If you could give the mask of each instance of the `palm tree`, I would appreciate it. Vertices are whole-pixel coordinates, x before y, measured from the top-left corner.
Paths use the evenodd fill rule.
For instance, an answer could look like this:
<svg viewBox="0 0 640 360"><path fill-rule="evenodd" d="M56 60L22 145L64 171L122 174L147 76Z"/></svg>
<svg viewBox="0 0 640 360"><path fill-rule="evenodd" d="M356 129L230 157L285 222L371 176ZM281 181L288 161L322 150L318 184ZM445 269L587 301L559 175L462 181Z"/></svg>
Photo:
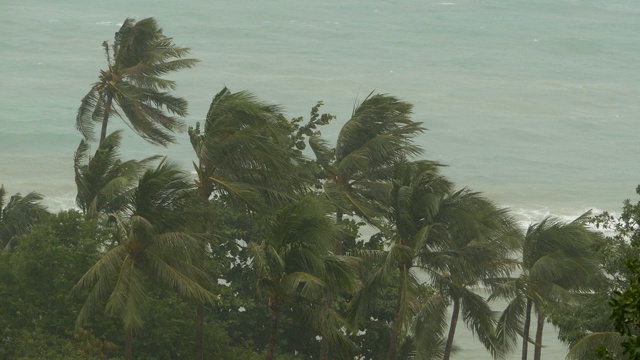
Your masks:
<svg viewBox="0 0 640 360"><path fill-rule="evenodd" d="M197 123L195 127L189 127L189 136L198 160L194 165L198 178L196 183L203 211L200 231L211 236L211 215L206 214L207 205L213 195L246 209L257 210L267 210L270 205L282 198L290 196L291 190L303 188L306 182L298 176L296 166L303 161L301 154L293 149L289 128L281 113L281 107L259 101L251 94L247 92L233 93L225 86L213 99L202 127ZM196 325L197 340L196 359L204 359L204 304L200 303L197 308Z"/></svg>
<svg viewBox="0 0 640 360"><path fill-rule="evenodd" d="M214 193L253 209L267 208L268 202L282 196L291 190L303 188L305 184L298 175L297 167L304 159L300 152L294 149L288 122L283 117L279 106L258 101L252 94L243 91L235 93L224 87L213 99L201 130L200 123L189 129L190 139L198 160L195 166L198 178L197 185L203 199L208 200Z"/></svg>
<svg viewBox="0 0 640 360"><path fill-rule="evenodd" d="M93 311L107 295L106 304L107 313L118 316L122 319L126 335L125 348L126 359L133 359L132 342L134 333L141 328L144 322L143 308L148 300L148 292L153 285L171 287L184 296L206 302L215 302L215 297L202 285L210 281L204 273L194 265L201 255L199 241L182 231L186 222L183 201L190 187L187 177L176 165L163 160L156 168L147 170L141 177L127 204L124 211L113 216L117 228L116 235L117 244L106 252L98 262L90 268L74 287L74 291L91 288L89 295L78 315L76 326L80 327L85 323Z"/></svg>
<svg viewBox="0 0 640 360"><path fill-rule="evenodd" d="M328 215L327 206L312 197L304 197L278 211L269 224L264 240L260 243L249 243L249 248L253 257L252 265L258 277L258 288L266 298L271 315L270 331L266 359L273 360L275 356L279 315L283 308L296 300L296 298L311 299L317 296L326 283L322 279L326 271L326 258L332 248L337 235L337 228Z"/></svg>
<svg viewBox="0 0 640 360"><path fill-rule="evenodd" d="M391 193L387 218L390 228L388 232L392 241L382 265L368 281L363 292L354 303L358 305L362 298L371 298L390 277L393 272L399 274L397 302L390 338L388 359L396 359L400 340L404 334L413 333L417 356L421 358L435 358L435 347L442 345L441 358L450 359L458 316L461 310L465 322L493 354L500 352L493 341L493 314L484 300L470 289L485 277L505 275L514 265L506 256L519 247L514 222L504 209L500 209L479 194L466 189L451 193L451 183L437 172L437 164L425 161L399 163L396 167L394 184ZM421 301L419 273L430 277L437 294ZM446 301L453 302L451 323L445 343L439 342L446 328Z"/></svg>
<svg viewBox="0 0 640 360"><path fill-rule="evenodd" d="M568 224L550 217L529 226L525 234L522 255L522 274L517 278L498 279L493 285L491 299L500 297L511 299L498 321L497 334L506 346L513 347L517 339L517 334L521 333L523 338L522 359L527 360L532 309L537 313L537 326L534 344L534 360L540 360L541 354L543 329L546 319L544 307L554 303L575 301L575 294L590 291L590 277L600 271L593 247L602 239L600 234L589 229L587 223L591 212L587 212Z"/></svg>
<svg viewBox="0 0 640 360"><path fill-rule="evenodd" d="M118 151L121 141L121 131L115 131L108 136L101 142L93 157L89 155L89 145L86 141L82 140L74 156L75 181L78 191L76 198L76 203L86 216L90 218L95 217L99 214L111 214L122 211L127 202L127 198L135 187L135 183L150 161L158 159L155 156L140 161L130 160L124 162L120 160Z"/></svg>
<svg viewBox="0 0 640 360"><path fill-rule="evenodd" d="M415 318L426 311L426 307L439 307L435 302L421 302L420 282L415 271L420 254L427 240L427 236L433 226L432 220L438 210L439 204L444 195L450 191L451 183L438 173L436 164L427 161L401 162L395 166L395 179L389 202L387 217L390 228L385 230L392 242L387 252L379 255L381 266L367 279L362 291L353 299L354 311L351 315L351 319L357 321L366 316L368 306L367 302L374 298L379 289L385 286L397 273L398 279L398 291L388 350L388 359L395 360L400 339L409 332ZM423 324L432 324L443 325L442 322L423 322ZM417 333L428 334L418 328Z"/></svg>
<svg viewBox="0 0 640 360"><path fill-rule="evenodd" d="M345 214L355 214L368 219L383 213L383 203L390 189L390 184L393 174L391 170L393 164L421 153L422 149L413 143L413 137L425 130L421 123L410 120L412 105L389 95L371 93L362 103L355 107L351 117L340 130L335 148L329 148L328 144L317 135L311 137L309 141L318 163L323 168L326 179L324 183L324 192L336 207L336 218L339 223Z"/></svg>
<svg viewBox="0 0 640 360"><path fill-rule="evenodd" d="M517 250L521 248L521 238L515 222L508 214L505 209L501 209L478 193L463 189L444 197L437 214L433 220L435 224L429 236L429 240L420 257L420 264L432 278L434 286L440 290L440 294L451 301L453 305L448 335L443 356L445 360L450 359L458 318L461 311L465 323L491 353L495 357L501 356L505 350L496 343L493 334L495 323L492 311L484 298L472 291L481 282L485 282L493 278L506 276L516 267L517 261L513 259Z"/></svg>
<svg viewBox="0 0 640 360"><path fill-rule="evenodd" d="M0 249L9 249L12 245L17 236L24 234L30 229L32 225L42 218L46 213L46 209L41 203L43 196L35 192L31 192L25 196L18 193L10 197L5 206L6 191L4 186L0 186Z"/></svg>
<svg viewBox="0 0 640 360"><path fill-rule="evenodd" d="M391 166L396 162L421 153L421 148L413 144L413 137L425 130L420 123L411 121L412 105L390 95L372 93L362 103L355 107L351 117L340 130L335 148L330 148L327 142L316 135L310 137L309 142L318 163L323 169L326 180L323 184L324 192L335 206L336 222L341 224L344 214L355 214L374 224L374 218L383 214L384 201L390 189L390 182L392 175ZM321 349L320 360L329 359L329 344L323 340ZM329 287L327 302L331 308L335 296ZM342 254L342 242L337 242L334 250L334 254Z"/></svg>
<svg viewBox="0 0 640 360"><path fill-rule="evenodd" d="M170 133L181 129L183 122L178 118L187 115L187 101L182 98L171 95L167 90L174 90L176 86L174 81L161 78L165 74L182 69L193 67L198 60L185 58L190 49L176 46L169 37L165 36L153 17L137 21L127 18L115 36L113 46L103 42L107 63L107 70L100 70L99 81L93 84L90 90L83 98L77 114L76 126L86 140L94 139L93 131L95 122L101 123L100 144L106 139L108 122L113 114L123 118L134 131L150 143L166 146L176 140Z"/></svg>

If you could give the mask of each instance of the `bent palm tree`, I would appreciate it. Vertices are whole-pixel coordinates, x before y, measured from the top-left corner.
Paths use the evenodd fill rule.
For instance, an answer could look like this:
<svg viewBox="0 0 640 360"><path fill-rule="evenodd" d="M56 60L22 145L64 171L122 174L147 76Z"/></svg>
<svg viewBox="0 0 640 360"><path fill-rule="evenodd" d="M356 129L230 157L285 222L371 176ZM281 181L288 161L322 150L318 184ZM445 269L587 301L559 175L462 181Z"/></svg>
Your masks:
<svg viewBox="0 0 640 360"><path fill-rule="evenodd" d="M412 105L389 95L371 93L362 103L355 107L351 117L340 130L335 148L330 148L326 142L317 135L309 137L309 143L318 163L322 167L326 180L323 185L324 192L334 205L336 222L341 224L344 214L355 214L374 224L374 218L384 213L384 202L391 188L392 166L395 162L404 160L422 152L421 148L413 144L413 137L425 130L420 123L411 120ZM323 340L321 349L320 360L329 359L329 344ZM326 298L330 308L335 296L330 288ZM335 254L342 255L342 243L338 241L334 250Z"/></svg>
<svg viewBox="0 0 640 360"><path fill-rule="evenodd" d="M268 199L279 196L274 190L281 190L280 195L296 188L302 188L301 179L296 176L297 172L296 167L303 159L299 151L295 151L288 126L279 106L261 102L248 92L233 93L225 87L213 98L202 128L199 123L189 129L189 136L199 163L194 165L198 176L197 185L203 199L208 200L213 193L254 209L266 208Z"/></svg>
<svg viewBox="0 0 640 360"><path fill-rule="evenodd" d="M463 189L444 198L437 214L434 218L434 227L429 235L430 239L420 258L420 265L431 277L435 287L439 289L442 296L449 299L453 305L451 319L443 359L450 359L458 318L461 311L465 324L495 358L503 355L505 350L495 341L494 332L495 322L492 311L484 299L471 290L479 284L493 278L506 276L516 267L517 261L513 259L517 250L521 248L521 237L514 220L508 214L505 209L501 209L478 193Z"/></svg>
<svg viewBox="0 0 640 360"><path fill-rule="evenodd" d="M355 108L351 117L340 130L335 148L329 148L328 144L318 136L312 136L309 141L318 163L323 168L326 179L324 186L324 192L336 207L336 218L339 223L344 215L354 213L367 219L383 213L383 202L390 189L390 181L393 175L392 168L394 163L405 160L410 157L421 153L422 149L413 143L413 137L425 130L421 123L410 120L412 105L385 94L370 95Z"/></svg>
<svg viewBox="0 0 640 360"><path fill-rule="evenodd" d="M590 213L588 212L569 223L563 223L556 219L547 218L540 222L530 225L525 235L522 256L522 274L517 278L498 281L492 285L492 294L489 298L506 298L511 300L498 321L497 334L506 346L513 347L517 339L517 334L521 333L523 338L522 359L527 360L532 309L538 314L535 340L534 359L539 360L541 355L543 329L546 319L544 307L555 302L572 302L576 293L588 291L591 283L586 280L600 271L593 246L601 239L601 235L589 229L586 224Z"/></svg>
<svg viewBox="0 0 640 360"><path fill-rule="evenodd" d="M212 195L236 204L243 208L255 210L267 210L269 204L289 195L291 191L304 187L304 182L296 176L296 166L303 160L299 152L294 151L289 130L285 125L280 107L259 101L251 94L247 92L233 93L225 87L214 96L202 127L197 123L195 127L189 127L189 136L198 161L194 166L197 174L197 185L202 209L206 209ZM203 359L204 333L204 305L200 302L197 309L196 337L197 341L196 359ZM199 231L211 236L211 220L205 213Z"/></svg>
<svg viewBox="0 0 640 360"><path fill-rule="evenodd" d="M252 265L258 277L258 289L266 296L271 316L270 332L266 360L274 359L276 349L277 331L279 315L284 306L291 303L298 297L309 299L317 296L326 283L321 279L326 272L326 258L333 245L337 232L335 225L328 215L327 207L314 198L306 197L279 210L268 227L267 233L261 244L252 243L248 246L253 257Z"/></svg>
<svg viewBox="0 0 640 360"><path fill-rule="evenodd" d="M0 250L10 248L15 238L27 232L35 222L37 222L46 212L45 207L40 203L43 198L39 193L32 192L24 196L18 193L10 197L8 203L4 204L6 193L4 186L0 186Z"/></svg>
<svg viewBox="0 0 640 360"><path fill-rule="evenodd" d="M420 302L420 284L415 271L419 255L423 248L433 224L432 220L436 213L442 198L451 188L450 182L437 173L437 166L433 163L424 161L398 163L395 168L395 179L389 202L387 217L390 228L386 230L392 242L386 254L382 255L381 265L367 280L362 290L355 298L353 302L355 310L352 314L352 320L359 321L366 315L369 301L374 298L375 294L397 274L399 278L397 295L388 351L388 359L395 360L400 339L412 328L414 318L425 311L426 307L441 307L442 301ZM443 326L441 321L423 321L421 324ZM417 328L416 332L425 335L429 332Z"/></svg>
<svg viewBox="0 0 640 360"><path fill-rule="evenodd" d="M95 217L100 213L111 214L122 211L127 202L127 198L135 186L136 181L145 169L146 164L158 157L152 157L139 161L131 160L123 162L119 158L118 150L121 142L121 131L116 131L105 138L101 143L93 156L89 156L89 144L82 139L74 156L75 181L77 186L76 204L88 218Z"/></svg>
<svg viewBox="0 0 640 360"><path fill-rule="evenodd" d="M183 216L182 202L189 188L187 177L173 164L163 161L154 169L149 169L143 174L128 203L127 210L114 216L117 227L116 238L117 242L116 246L108 250L98 262L90 268L74 287L74 291L91 288L90 293L77 318L77 327L82 326L103 298L109 294L106 303L106 312L122 319L126 335L125 357L132 360L132 341L134 333L143 326L144 318L143 309L148 297L147 293L153 284L172 288L184 296L206 302L212 302L216 299L202 284L210 281L204 272L194 265L201 254L199 241L181 231L184 227L186 220Z"/></svg>
<svg viewBox="0 0 640 360"><path fill-rule="evenodd" d="M165 36L154 19L150 18L137 21L127 18L115 36L113 47L103 41L107 62L107 70L101 70L98 82L94 83L90 90L83 98L77 114L76 126L86 140L94 139L93 131L95 123L101 123L100 144L107 138L107 128L111 115L116 115L128 121L128 125L139 135L150 143L165 146L175 141L171 133L182 128L183 124L179 118L187 115L187 101L182 98L171 95L167 90L174 90L176 85L174 81L161 78L167 73L195 66L197 59L183 59L189 52L188 48L179 47L172 43L172 39Z"/></svg>

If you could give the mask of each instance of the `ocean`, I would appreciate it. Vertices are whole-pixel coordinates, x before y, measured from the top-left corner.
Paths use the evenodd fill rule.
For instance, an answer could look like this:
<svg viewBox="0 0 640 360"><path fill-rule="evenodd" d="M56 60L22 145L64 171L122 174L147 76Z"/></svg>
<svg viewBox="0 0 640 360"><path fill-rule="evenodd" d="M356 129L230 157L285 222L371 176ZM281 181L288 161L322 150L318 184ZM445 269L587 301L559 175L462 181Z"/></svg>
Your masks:
<svg viewBox="0 0 640 360"><path fill-rule="evenodd" d="M201 60L197 67L171 76L178 82L177 94L188 99L190 106L189 125L204 118L212 97L225 85L233 91L249 90L265 101L284 105L288 117L306 116L317 100L325 101L322 110L338 116L322 134L333 142L340 125L349 117L354 105L372 91L392 94L414 104L414 120L423 121L429 131L416 140L427 150L423 157L449 165L443 171L460 187L466 186L481 192L512 211L524 225L552 214L569 220L589 209L619 212L623 199L632 198L640 177L638 135L640 131L640 79L637 62L640 57L640 4L635 0L452 0L448 2L416 0L380 1L301 1L283 0L240 2L201 0L184 1L96 1L3 0L0 5L0 179L9 193L37 191L46 196L46 203L52 210L74 207L73 154L81 138L74 125L79 102L106 64L101 41L111 40L125 18L155 17L176 44L192 48L192 56ZM148 145L128 131L122 149L123 158L140 158L163 153L190 169L194 159L186 133L179 135L180 142L165 149ZM462 334L457 341L462 350L455 359L490 359L474 340ZM547 325L548 345L542 352L545 359L563 359L566 348L555 340L551 325ZM110 131L126 125L112 121Z"/></svg>

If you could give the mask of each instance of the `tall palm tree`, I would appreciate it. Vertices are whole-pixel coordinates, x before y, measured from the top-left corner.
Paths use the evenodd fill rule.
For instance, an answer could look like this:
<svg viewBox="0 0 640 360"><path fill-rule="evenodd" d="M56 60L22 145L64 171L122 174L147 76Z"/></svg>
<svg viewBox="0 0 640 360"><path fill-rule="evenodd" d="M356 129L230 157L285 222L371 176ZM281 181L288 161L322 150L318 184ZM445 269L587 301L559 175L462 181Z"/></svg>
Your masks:
<svg viewBox="0 0 640 360"><path fill-rule="evenodd" d="M429 235L430 239L421 255L420 264L431 277L435 287L440 290L440 294L450 300L453 306L449 329L443 359L448 360L451 356L458 317L461 311L463 320L494 357L502 356L505 350L496 342L493 334L495 325L494 315L486 300L472 290L477 286L493 278L508 276L518 263L515 259L516 252L521 248L521 238L515 222L505 209L501 209L478 193L463 189L444 197L437 214L433 220L435 225Z"/></svg>
<svg viewBox="0 0 640 360"><path fill-rule="evenodd" d="M166 36L153 18L148 18L138 21L128 18L117 32L112 47L107 41L103 42L108 68L100 71L99 79L82 99L76 118L76 126L86 140L94 139L93 131L95 123L101 123L99 142L106 140L108 123L112 115L116 115L127 121L129 126L149 143L166 146L176 140L170 133L181 129L183 122L179 119L187 114L187 100L172 95L167 91L175 89L176 85L174 81L161 78L162 76L174 71L195 66L197 60L183 58L189 54L189 49L177 46Z"/></svg>
<svg viewBox="0 0 640 360"><path fill-rule="evenodd" d="M121 143L121 131L116 131L107 136L101 143L93 156L89 155L90 146L85 140L81 141L74 157L75 180L78 192L76 198L76 203L87 217L95 217L99 214L112 214L123 210L123 207L127 205L127 199L135 187L135 183L150 161L157 159L159 157L151 157L140 161L130 160L124 162L120 160L118 151Z"/></svg>
<svg viewBox="0 0 640 360"><path fill-rule="evenodd" d="M450 191L451 183L438 173L436 164L426 161L400 162L395 167L395 178L389 201L387 216L389 228L384 231L391 240L391 244L387 252L381 255L380 266L367 280L362 290L352 301L354 308L351 318L356 321L366 316L368 306L367 302L374 298L375 294L397 274L398 278L398 291L388 350L388 359L396 360L400 339L411 330L414 318L431 306L438 307L435 302L420 302L420 281L417 277L416 269L421 251L434 224L432 220L444 195ZM443 322L422 322L426 324L434 324L441 326ZM418 328L417 332L424 334L428 333Z"/></svg>
<svg viewBox="0 0 640 360"><path fill-rule="evenodd" d="M388 194L392 175L391 167L396 162L421 153L422 149L413 143L413 137L425 130L420 123L411 120L412 105L387 94L376 94L372 92L362 103L355 107L350 119L341 127L335 147L331 149L326 141L315 135L310 137L309 142L318 163L323 169L326 180L323 184L324 192L335 206L336 223L341 223L344 215L357 215L372 223L376 222L374 218L384 213L384 201ZM329 343L322 341L320 360L329 359ZM330 309L335 296L330 288L326 298ZM334 254L342 254L342 243L338 242L334 250Z"/></svg>
<svg viewBox="0 0 640 360"><path fill-rule="evenodd" d="M122 319L126 335L125 348L126 359L133 359L132 342L134 333L141 328L144 322L143 308L148 300L148 292L153 285L164 286L175 289L181 295L207 302L215 302L215 297L202 285L210 281L204 272L194 265L202 254L200 250L199 241L183 231L186 221L184 216L183 201L190 187L188 178L176 165L163 160L156 168L147 170L141 177L124 211L113 217L117 227L116 236L117 244L106 252L98 262L90 268L74 287L74 291L91 288L89 295L78 315L76 326L81 327L106 296L106 312Z"/></svg>
<svg viewBox="0 0 640 360"><path fill-rule="evenodd" d="M294 150L288 126L281 113L281 107L259 101L255 96L247 92L233 93L225 86L213 99L202 126L198 123L189 129L189 136L198 161L194 166L198 177L196 182L202 210L206 213L207 205L213 195L244 208L254 210L268 210L270 205L284 197L288 197L292 190L304 188L305 181L297 176L297 165L303 161L301 154ZM196 333L197 342L196 359L204 359L204 304L200 303L197 308ZM211 215L203 214L199 231L211 235L212 222Z"/></svg>
<svg viewBox="0 0 640 360"><path fill-rule="evenodd" d="M577 293L590 291L590 277L600 271L596 254L593 250L601 238L600 234L588 228L587 222L590 215L590 211L568 223L549 217L538 223L531 224L525 233L522 255L522 274L517 278L498 279L493 285L491 299L498 297L511 299L498 321L497 334L506 346L513 347L517 339L518 333L522 334L522 359L527 360L532 310L537 313L537 325L534 343L534 359L539 360L541 356L543 328L546 320L544 307L557 302L572 302Z"/></svg>
<svg viewBox="0 0 640 360"><path fill-rule="evenodd" d="M478 193L463 189L451 194L451 183L437 173L437 164L424 161L397 164L387 217L392 241L383 264L365 286L365 298L370 297L389 277L392 272L398 273L400 277L395 315L392 325L388 355L388 359L396 359L400 340L404 334L413 333L417 356L421 358L434 358L434 347L442 344L441 358L448 359L451 355L458 316L462 310L464 320L485 346L496 355L499 351L492 338L493 330L493 314L484 300L470 289L487 276L505 275L515 264L506 257L518 248L515 223L504 209L500 209ZM418 272L431 278L433 287L440 292L426 300L418 301L421 296ZM446 330L446 301L454 304L446 343L438 343Z"/></svg>
<svg viewBox="0 0 640 360"><path fill-rule="evenodd" d="M41 203L43 196L35 192L31 192L24 196L18 193L10 197L8 202L5 204L6 191L4 186L0 186L0 250L10 248L16 237L27 232L35 222L42 218L46 213L46 209Z"/></svg>
<svg viewBox="0 0 640 360"><path fill-rule="evenodd" d="M260 243L249 243L249 248L253 257L252 265L258 277L258 288L266 297L271 316L270 332L266 356L266 360L272 360L275 356L279 315L285 305L291 304L298 297L309 299L314 298L326 284L322 277L326 272L326 258L332 248L337 235L337 228L329 216L326 205L312 197L304 197L278 211L269 225L264 240Z"/></svg>

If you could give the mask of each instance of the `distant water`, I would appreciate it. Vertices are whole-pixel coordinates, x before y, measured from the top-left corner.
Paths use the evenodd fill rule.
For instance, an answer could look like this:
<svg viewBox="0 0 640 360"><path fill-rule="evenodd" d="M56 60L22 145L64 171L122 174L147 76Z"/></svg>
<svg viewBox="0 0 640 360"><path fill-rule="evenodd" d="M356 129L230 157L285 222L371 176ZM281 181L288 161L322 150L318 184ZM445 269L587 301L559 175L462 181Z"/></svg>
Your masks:
<svg viewBox="0 0 640 360"><path fill-rule="evenodd" d="M419 138L427 157L450 165L444 170L457 184L482 191L501 204L509 206L524 224L551 214L571 218L590 208L618 210L623 199L632 197L640 178L638 135L640 131L640 79L637 61L640 57L640 4L635 0L470 0L446 2L416 0L396 1L357 1L353 0L241 2L198 0L186 2L132 1L62 1L28 0L0 2L0 180L10 193L38 191L46 195L48 205L54 209L73 207L74 190L72 157L81 136L73 129L78 103L105 64L100 42L111 39L126 16L139 19L153 15L178 45L192 47L192 55L202 61L196 68L176 75L178 93L190 100L190 125L204 117L212 96L225 85L236 91L248 89L266 101L285 105L290 117L306 115L318 99L325 102L324 110L337 115L336 125L348 118L355 102L362 99L372 90L389 93L415 104L415 119L423 121L430 131ZM187 170L193 157L185 134L180 143L167 149L150 147L131 135L126 138L123 149L124 158L140 158L160 152L184 163ZM463 350L457 359L482 359L471 343L460 339ZM565 350L557 344L544 349L544 359L562 359ZM325 135L333 140L338 128L327 128Z"/></svg>

